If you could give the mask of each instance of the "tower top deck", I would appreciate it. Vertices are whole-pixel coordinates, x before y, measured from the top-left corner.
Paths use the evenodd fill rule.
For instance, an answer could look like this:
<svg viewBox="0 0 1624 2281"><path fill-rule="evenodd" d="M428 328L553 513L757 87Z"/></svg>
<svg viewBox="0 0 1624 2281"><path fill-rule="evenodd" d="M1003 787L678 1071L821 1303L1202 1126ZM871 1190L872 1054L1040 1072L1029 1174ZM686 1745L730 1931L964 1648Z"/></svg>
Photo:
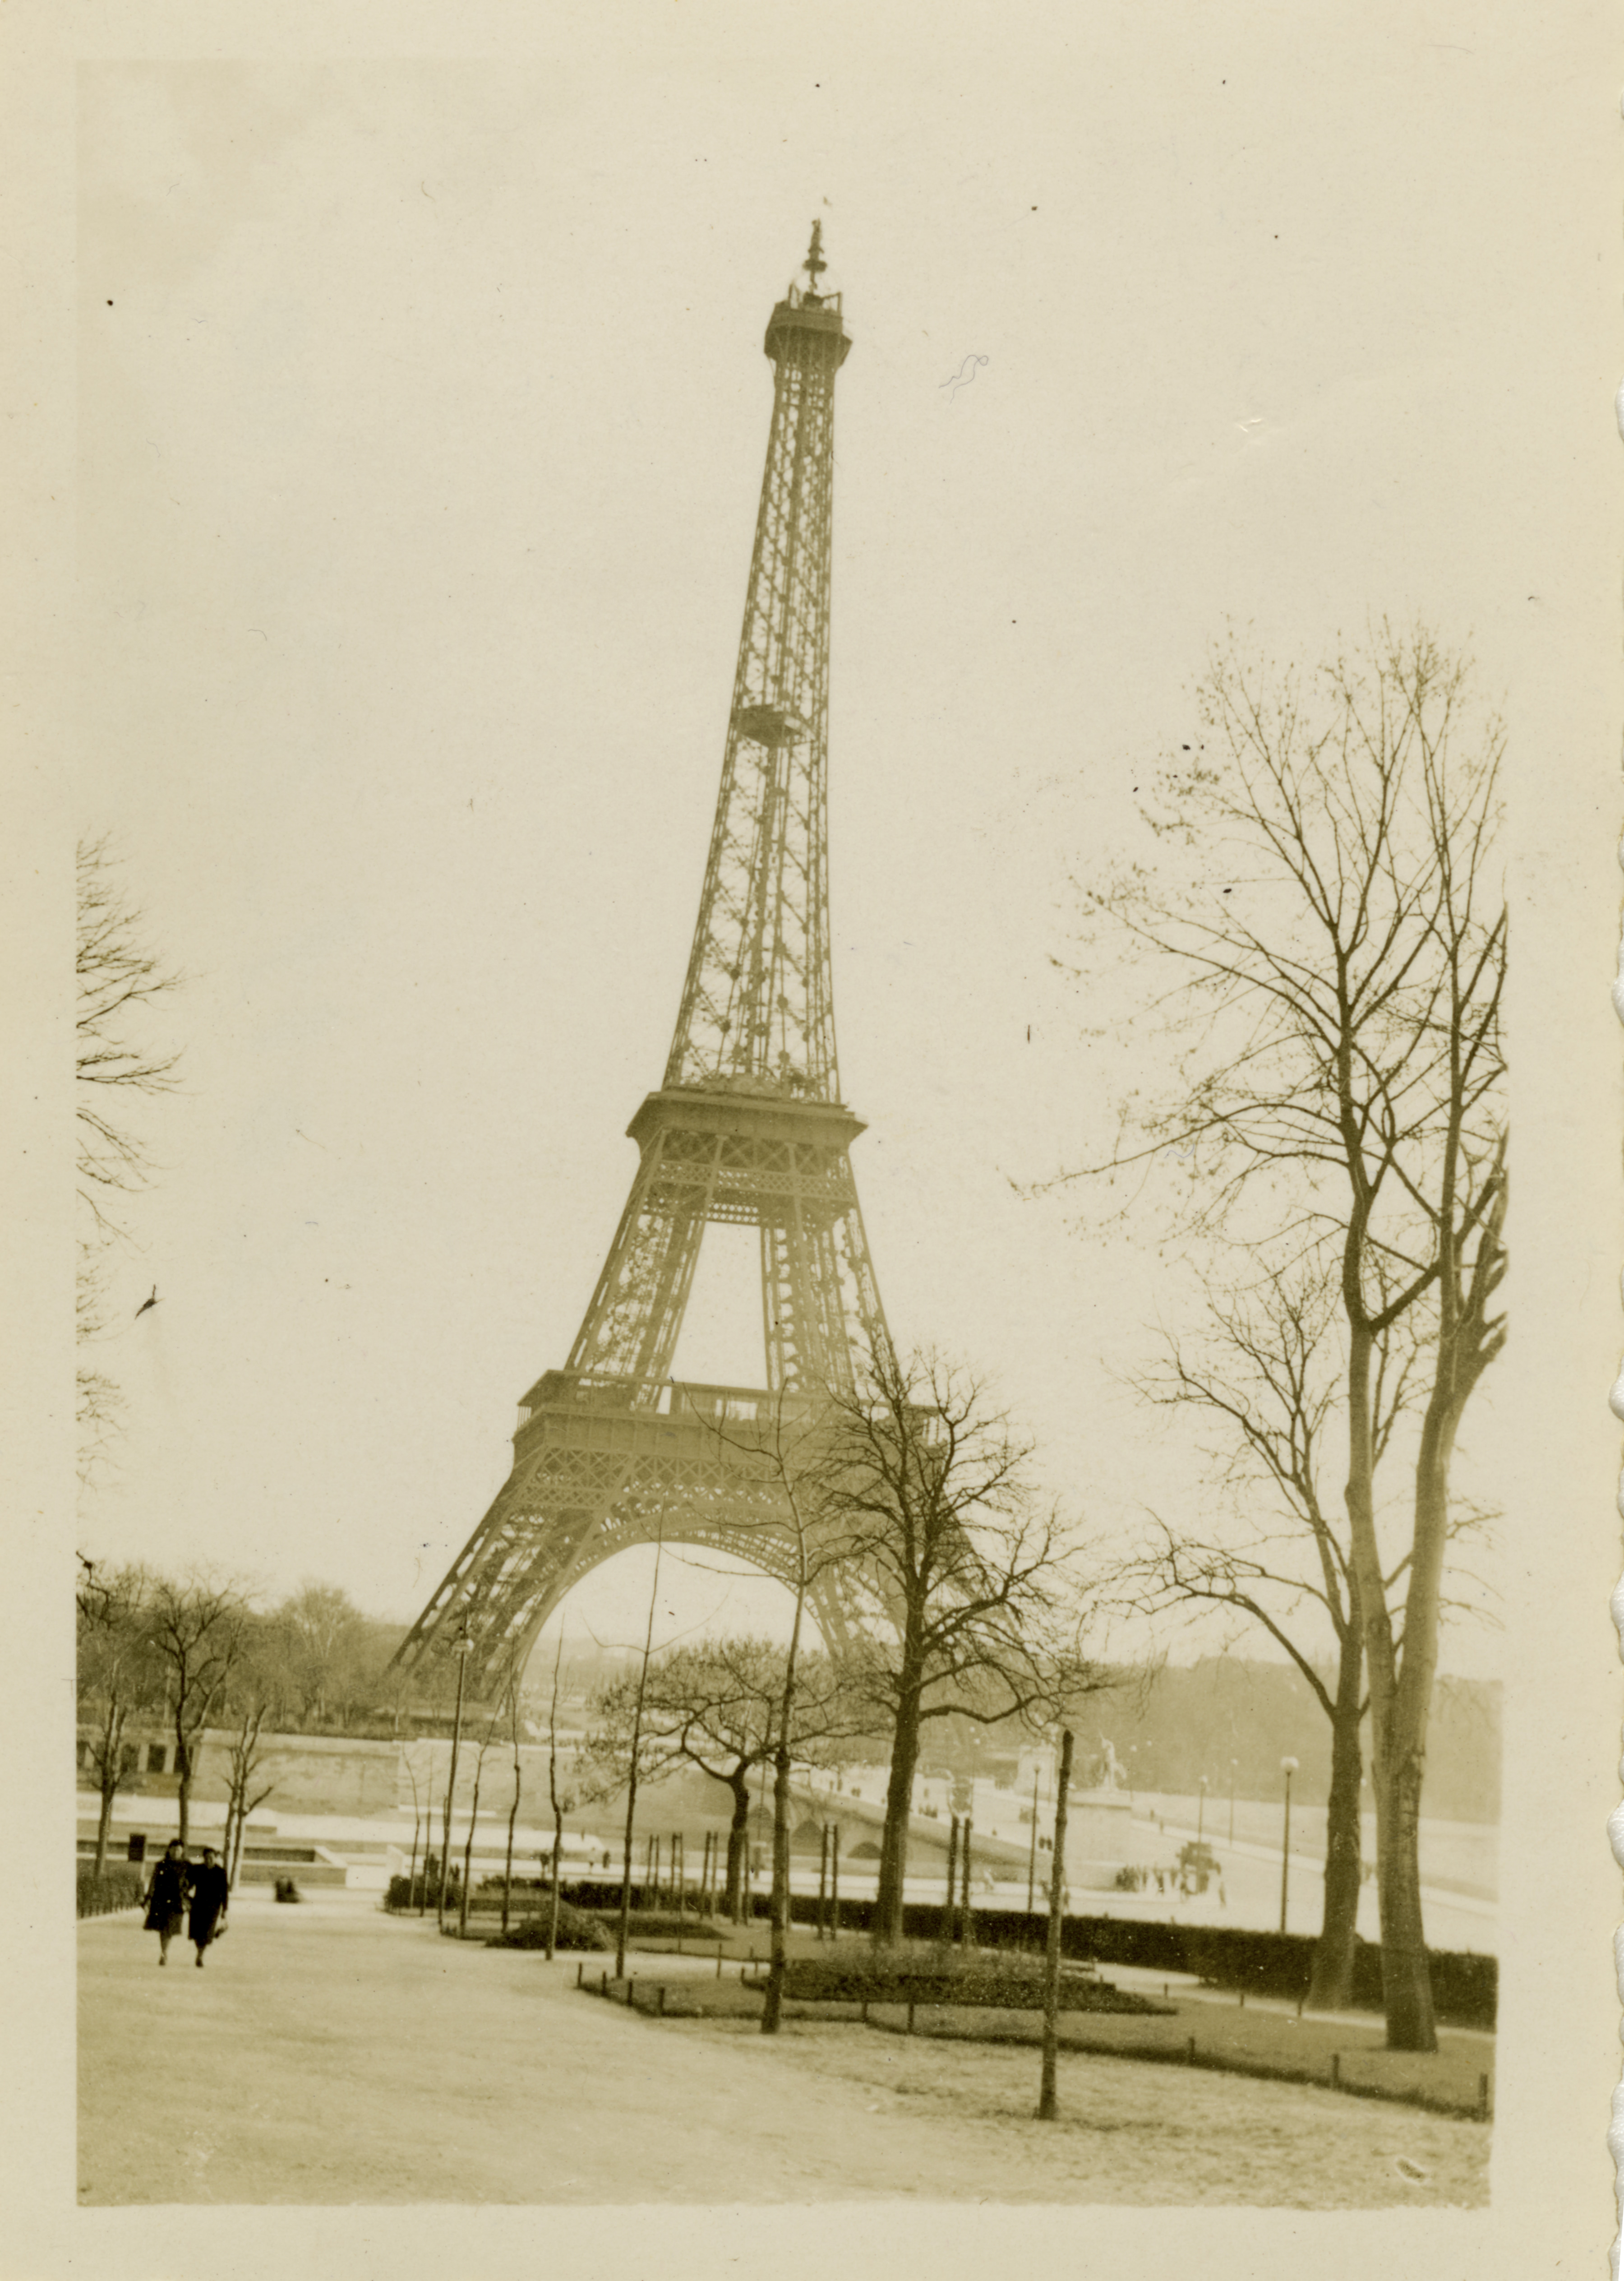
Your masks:
<svg viewBox="0 0 1624 2281"><path fill-rule="evenodd" d="M833 338L837 344L836 367L843 364L853 344L844 329L842 311L842 297L837 293L823 296L800 291L792 285L786 298L776 304L768 322L764 341L765 353L775 362L802 344L820 338Z"/></svg>
<svg viewBox="0 0 1624 2281"><path fill-rule="evenodd" d="M818 284L827 264L821 253L821 222L814 220L808 252L802 267L812 282L804 290L791 282L783 299L776 304L768 322L764 343L765 354L776 362L799 350L804 353L823 340L836 342L835 367L843 364L852 344L843 328L841 294L820 292Z"/></svg>

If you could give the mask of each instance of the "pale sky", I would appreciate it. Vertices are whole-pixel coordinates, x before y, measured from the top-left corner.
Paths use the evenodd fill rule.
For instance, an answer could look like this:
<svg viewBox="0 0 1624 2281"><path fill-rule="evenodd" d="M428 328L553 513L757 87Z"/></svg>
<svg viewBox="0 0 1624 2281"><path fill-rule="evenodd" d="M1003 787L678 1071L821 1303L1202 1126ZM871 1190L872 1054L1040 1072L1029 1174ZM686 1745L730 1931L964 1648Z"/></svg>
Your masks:
<svg viewBox="0 0 1624 2281"><path fill-rule="evenodd" d="M1609 376L1577 368L1553 313L1609 290L1589 238L1541 238L1550 151L1519 133L1548 60L1462 41L1468 17L1348 7L1257 14L1238 45L1212 12L1078 18L1050 57L965 53L764 71L748 58L601 69L591 61L89 66L81 79L79 821L116 839L157 941L191 978L172 1016L186 1084L151 1126L165 1166L113 1270L128 1432L81 1519L87 1550L236 1568L274 1591L319 1576L381 1615L412 1616L501 1485L520 1394L568 1350L635 1167L623 1127L665 1065L710 830L772 388L760 336L819 216L855 346L839 380L830 755L835 1003L844 1095L870 1127L853 1160L890 1326L985 1368L1037 1438L1045 1482L1097 1527L1201 1493L1197 1473L1108 1374L1187 1302L1175 1264L1067 1233L1080 1203L1020 1196L1109 1133L1114 1092L1155 1069L1084 1036L1094 1009L1051 965L1070 948L1068 877L1123 844L1142 769L1191 728L1191 686L1227 617L1251 622L1272 655L1312 660L1383 612L1474 648L1522 769L1560 740L1597 603L1574 522L1576 406ZM722 1230L712 1232L677 1374L754 1380L755 1295L729 1306ZM672 1572L665 1627L766 1620L773 1592ZM631 1555L571 1603L604 1637L631 1635L647 1577ZM1466 1423L1466 1467L1492 1496L1497 1426L1492 1397ZM1466 1632L1445 1645L1456 1670L1497 1669L1493 1639Z"/></svg>

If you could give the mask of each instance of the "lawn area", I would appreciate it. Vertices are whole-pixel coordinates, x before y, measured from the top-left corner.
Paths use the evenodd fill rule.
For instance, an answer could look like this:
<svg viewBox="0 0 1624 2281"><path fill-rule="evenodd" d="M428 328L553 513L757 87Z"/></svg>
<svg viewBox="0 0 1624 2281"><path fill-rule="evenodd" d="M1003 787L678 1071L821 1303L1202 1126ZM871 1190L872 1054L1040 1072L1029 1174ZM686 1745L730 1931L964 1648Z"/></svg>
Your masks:
<svg viewBox="0 0 1624 2281"><path fill-rule="evenodd" d="M1066 2050L1312 2084L1327 2090L1398 2102L1474 2121L1486 2120L1493 2099L1494 2042L1488 2037L1442 2030L1434 2055L1389 2052L1381 2024L1318 2019L1262 2005L1243 2007L1189 1994L1151 2005L1124 1991L1113 1992L1108 1973L1094 1983L1074 1983L1058 2028ZM896 1999L896 1979L871 1954L854 1952L849 1970L813 1959L792 1962L786 1983L785 2018L807 2024L863 2024L889 2033L984 2045L1036 2045L1042 2038L1041 2014L1034 2008L928 2001ZM761 1999L761 1968L724 1968L722 1976L658 1965L629 1972L625 1983L587 1959L582 1985L647 2014L671 2019L758 2019Z"/></svg>
<svg viewBox="0 0 1624 2281"><path fill-rule="evenodd" d="M1158 2016L1091 2013L1062 2014L1058 2033L1065 2048L1300 2082L1425 2107L1443 2114L1479 2118L1485 2077L1489 2107L1493 2097L1493 2040L1441 2032L1435 2055L1389 2052L1382 2030L1253 2007L1243 2009L1192 1999L1158 2008ZM1042 2038L1041 2020L1030 2012L972 2011L958 2007L920 2007L915 2011L915 2034L966 2040L1035 2044ZM905 2010L870 2007L870 2023L906 2030Z"/></svg>

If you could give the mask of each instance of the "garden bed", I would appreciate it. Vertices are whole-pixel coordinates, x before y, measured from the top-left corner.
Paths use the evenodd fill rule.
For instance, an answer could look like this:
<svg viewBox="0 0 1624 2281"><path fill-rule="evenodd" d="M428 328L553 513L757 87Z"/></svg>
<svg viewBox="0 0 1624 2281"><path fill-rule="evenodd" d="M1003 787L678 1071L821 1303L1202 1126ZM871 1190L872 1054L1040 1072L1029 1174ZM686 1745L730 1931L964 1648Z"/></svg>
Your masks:
<svg viewBox="0 0 1624 2281"><path fill-rule="evenodd" d="M1043 1960L1005 1952L929 1952L905 1953L881 1951L841 1958L794 1960L785 1967L784 1997L812 2003L943 2005L1041 2011L1044 2001ZM1165 2007L1101 1979L1090 1966L1062 1968L1057 1997L1060 2010L1154 2014Z"/></svg>

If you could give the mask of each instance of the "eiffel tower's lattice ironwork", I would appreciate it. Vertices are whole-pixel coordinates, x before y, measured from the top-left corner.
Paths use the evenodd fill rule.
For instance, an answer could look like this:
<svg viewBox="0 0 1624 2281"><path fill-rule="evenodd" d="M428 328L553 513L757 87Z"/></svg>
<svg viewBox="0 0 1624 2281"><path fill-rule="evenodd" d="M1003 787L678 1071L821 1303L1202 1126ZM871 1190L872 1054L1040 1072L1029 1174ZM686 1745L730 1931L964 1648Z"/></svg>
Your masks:
<svg viewBox="0 0 1624 2281"><path fill-rule="evenodd" d="M835 378L850 349L839 293L822 294L820 226L814 223L804 290L793 285L772 312L764 344L775 373L772 416L721 777L696 932L665 1079L627 1127L641 1154L629 1199L564 1370L547 1372L524 1398L510 1477L404 1643L397 1660L412 1664L467 1628L475 1682L489 1688L522 1662L542 1623L574 1582L620 1550L657 1539L730 1551L789 1581L797 1560L780 1457L785 1440L812 1434L823 1391L860 1385L889 1345L850 1165L850 1146L865 1127L840 1101L830 982L826 799ZM759 1228L766 1387L678 1385L669 1374L705 1226L721 1220ZM827 1637L840 1638L850 1616L832 1571L813 1586L814 1610Z"/></svg>

